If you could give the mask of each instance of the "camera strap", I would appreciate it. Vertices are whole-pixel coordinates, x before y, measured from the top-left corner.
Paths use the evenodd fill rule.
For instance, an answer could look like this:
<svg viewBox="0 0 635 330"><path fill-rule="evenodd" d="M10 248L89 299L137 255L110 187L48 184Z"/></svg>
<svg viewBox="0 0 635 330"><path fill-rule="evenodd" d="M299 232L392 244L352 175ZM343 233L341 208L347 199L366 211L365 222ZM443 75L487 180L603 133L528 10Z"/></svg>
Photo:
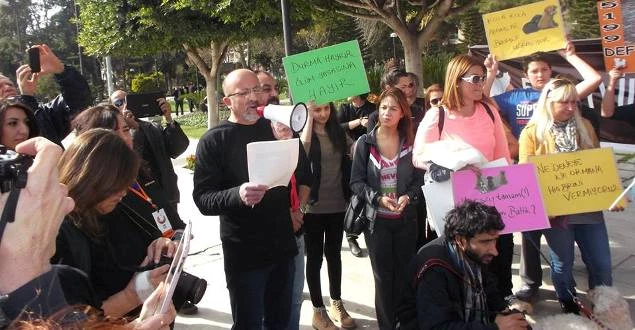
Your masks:
<svg viewBox="0 0 635 330"><path fill-rule="evenodd" d="M5 204L4 209L0 218L0 241L1 241L7 222L14 222L15 218L15 214L17 207L17 203L19 198L21 187L14 186L10 191L8 198Z"/></svg>

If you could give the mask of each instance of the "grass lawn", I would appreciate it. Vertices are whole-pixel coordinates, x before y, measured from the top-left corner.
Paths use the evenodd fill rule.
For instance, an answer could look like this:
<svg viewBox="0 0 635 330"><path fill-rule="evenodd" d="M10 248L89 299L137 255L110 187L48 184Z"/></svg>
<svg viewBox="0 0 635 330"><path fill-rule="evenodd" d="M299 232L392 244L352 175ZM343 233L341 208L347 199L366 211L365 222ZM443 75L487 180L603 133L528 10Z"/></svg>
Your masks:
<svg viewBox="0 0 635 330"><path fill-rule="evenodd" d="M207 127L197 127L187 126L181 125L181 127L184 132L189 138L196 139L200 139L201 136L207 131Z"/></svg>

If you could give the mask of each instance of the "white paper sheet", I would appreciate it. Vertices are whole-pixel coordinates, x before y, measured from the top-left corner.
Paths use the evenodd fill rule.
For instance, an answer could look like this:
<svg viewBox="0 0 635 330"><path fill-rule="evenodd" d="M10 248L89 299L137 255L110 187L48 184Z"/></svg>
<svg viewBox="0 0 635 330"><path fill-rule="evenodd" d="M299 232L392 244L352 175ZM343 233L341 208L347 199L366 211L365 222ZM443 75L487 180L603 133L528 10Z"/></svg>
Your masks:
<svg viewBox="0 0 635 330"><path fill-rule="evenodd" d="M297 166L299 149L299 139L294 139L270 141L254 142L247 144L247 156L248 164L249 182L266 185L270 188L278 186L287 186Z"/></svg>

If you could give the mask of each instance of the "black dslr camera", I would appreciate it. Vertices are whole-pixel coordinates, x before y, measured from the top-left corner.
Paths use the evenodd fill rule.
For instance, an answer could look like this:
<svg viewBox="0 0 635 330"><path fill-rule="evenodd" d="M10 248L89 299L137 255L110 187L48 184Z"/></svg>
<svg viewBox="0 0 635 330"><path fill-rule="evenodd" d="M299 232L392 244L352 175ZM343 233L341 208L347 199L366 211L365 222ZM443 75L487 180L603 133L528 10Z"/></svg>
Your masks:
<svg viewBox="0 0 635 330"><path fill-rule="evenodd" d="M207 281L184 271L182 271L173 295L173 301L174 305L177 310L187 301L191 302L193 304L197 304L202 299L207 287ZM168 264L169 266L172 262L173 259L162 255L160 260L157 264L152 263L144 267L140 267L137 271L144 271L153 269Z"/></svg>
<svg viewBox="0 0 635 330"><path fill-rule="evenodd" d="M33 158L30 156L19 154L14 151L7 149L4 145L0 145L0 188L2 193L10 191L13 187L20 188L25 188L27 181L27 171L33 162Z"/></svg>

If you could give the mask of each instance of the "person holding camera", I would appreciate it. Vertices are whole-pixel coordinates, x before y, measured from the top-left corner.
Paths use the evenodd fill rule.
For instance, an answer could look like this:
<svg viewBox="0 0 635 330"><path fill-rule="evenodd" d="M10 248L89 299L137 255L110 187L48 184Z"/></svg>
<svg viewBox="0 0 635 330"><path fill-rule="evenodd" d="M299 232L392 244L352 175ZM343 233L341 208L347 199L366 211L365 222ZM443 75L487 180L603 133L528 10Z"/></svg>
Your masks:
<svg viewBox="0 0 635 330"><path fill-rule="evenodd" d="M514 310L510 311L503 297L498 290L493 277L483 269L498 253L496 244L500 231L504 229L504 224L497 208L469 200L450 211L446 216L445 234L425 245L411 261L401 303L397 311L397 329L432 329L436 328L479 329L528 329L528 324L523 314Z"/></svg>
<svg viewBox="0 0 635 330"><path fill-rule="evenodd" d="M177 183L178 179L170 159L175 159L183 153L189 145L189 140L181 128L178 122L174 121L171 115L171 108L168 102L163 98L157 99L166 123L165 127L151 122L137 119L132 112L127 109L126 97L127 93L122 90L116 90L110 97L111 102L123 115L128 125L131 129L134 149L147 164L149 175L157 180L165 193L172 208L176 211L180 198L180 194Z"/></svg>
<svg viewBox="0 0 635 330"><path fill-rule="evenodd" d="M74 265L88 273L97 298L102 301L124 290L130 287L133 276L140 276L138 267L146 258L148 245L160 246L170 245L170 238L174 237L185 226L174 209L170 207L161 189L155 181L140 174L142 170L133 169L133 179L121 190L117 190L118 196L111 195L109 199L109 209L98 212L96 222L102 228L94 233L83 233L89 240L77 234L71 236L65 258L80 261L82 266ZM121 113L111 105L103 104L85 110L72 122L79 135L92 128L105 128L114 132L126 143L127 151L133 152L129 129ZM95 191L99 191L106 182L117 182L121 176L114 173L111 164L118 156L111 151L102 156L92 155L90 157L107 157L85 176L86 184L94 184ZM184 289L178 289L174 296L175 305L178 309L185 300L200 300L206 288L206 281L190 275L182 275L179 283L184 282ZM134 283L136 289L142 283L147 289L143 291L147 294L151 278L145 273L145 281ZM123 308L130 305L122 305L122 308L114 310L115 313L131 313ZM152 263L159 263L162 254L156 253ZM103 167L107 167L107 172L102 175L94 175ZM77 171L73 180L78 180L83 172ZM84 192L81 197L86 198L83 194L91 195L96 194ZM64 260L60 251L58 260ZM135 308L131 314L139 312ZM83 161L80 157L76 162ZM62 231L61 238L66 233ZM92 209L93 214L98 210ZM76 243L75 238L80 238Z"/></svg>
<svg viewBox="0 0 635 330"><path fill-rule="evenodd" d="M14 166L19 169L17 176L11 176L7 170L1 180L11 185L11 192L3 190L0 206L3 215L0 221L0 328L10 325L21 325L25 319L27 324L38 317L47 320L54 314L61 318L70 313L59 279L60 266L51 266L50 259L55 252L55 240L64 217L73 210L76 204L68 195L67 186L59 182L58 161L62 153L61 148L48 140L37 137L15 146L17 152L34 157L32 162L29 157L3 150L2 166ZM175 315L173 310L166 314L153 314L163 288L159 288L144 304L144 310L140 318L127 325L128 328L143 329L159 329L173 322ZM74 324L78 325L85 321L74 312L72 319L65 319L66 325ZM20 182L24 183L24 187L20 189ZM5 217L5 213L14 215ZM17 198L10 196L15 193Z"/></svg>
<svg viewBox="0 0 635 330"><path fill-rule="evenodd" d="M16 86L8 77L0 74L0 98L5 98L13 96L18 96L24 104L28 106L34 113L40 135L61 146L61 141L71 132L70 123L73 117L91 104L91 94L89 86L85 78L75 68L63 64L60 60L46 44L32 46L31 49L39 49L39 56L32 58L39 58L39 63L24 64L16 70L17 83L20 95ZM39 78L47 74L53 74L62 92L49 103L38 103L35 95Z"/></svg>

